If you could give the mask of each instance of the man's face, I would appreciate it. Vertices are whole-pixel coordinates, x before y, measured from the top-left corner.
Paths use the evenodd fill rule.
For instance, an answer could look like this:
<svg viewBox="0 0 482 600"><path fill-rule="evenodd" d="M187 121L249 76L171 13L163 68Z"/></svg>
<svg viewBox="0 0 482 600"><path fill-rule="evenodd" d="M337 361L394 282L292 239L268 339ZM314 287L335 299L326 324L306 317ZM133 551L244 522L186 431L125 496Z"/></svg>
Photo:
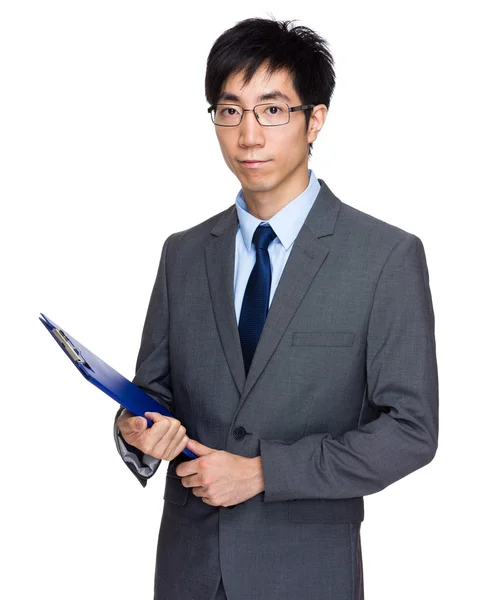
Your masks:
<svg viewBox="0 0 482 600"><path fill-rule="evenodd" d="M216 133L225 162L238 179L244 191L258 195L263 192L296 190L296 182L301 180L305 181L308 168L308 146L316 137L323 123L327 108L320 104L321 110L317 110L318 120L314 119L313 127L306 132L306 124L304 111L297 111L290 113L290 122L284 125L271 127L260 126L252 112L245 112L241 122L237 127L215 126ZM271 102L284 102L291 106L297 106L303 103L293 88L291 78L287 71L279 71L268 76L263 66L254 75L250 82L243 88L242 74L231 75L226 81L219 102L240 104L243 108L251 109L257 104ZM277 91L283 93L288 98L259 99L263 95ZM263 161L257 164L249 165L242 161ZM226 99L225 94L230 94Z"/></svg>

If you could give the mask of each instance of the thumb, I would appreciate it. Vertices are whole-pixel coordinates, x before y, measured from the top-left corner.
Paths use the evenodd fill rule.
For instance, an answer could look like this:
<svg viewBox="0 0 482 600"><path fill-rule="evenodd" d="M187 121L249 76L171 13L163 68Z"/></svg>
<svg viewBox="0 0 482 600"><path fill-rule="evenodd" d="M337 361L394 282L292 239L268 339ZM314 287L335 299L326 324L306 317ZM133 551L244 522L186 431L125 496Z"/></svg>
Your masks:
<svg viewBox="0 0 482 600"><path fill-rule="evenodd" d="M205 455L215 452L216 450L204 445L197 441L190 438L186 447L193 452L199 457Z"/></svg>
<svg viewBox="0 0 482 600"><path fill-rule="evenodd" d="M133 422L133 426L135 431L137 432L141 432L145 430L147 426L147 421L145 418L141 417L136 417Z"/></svg>

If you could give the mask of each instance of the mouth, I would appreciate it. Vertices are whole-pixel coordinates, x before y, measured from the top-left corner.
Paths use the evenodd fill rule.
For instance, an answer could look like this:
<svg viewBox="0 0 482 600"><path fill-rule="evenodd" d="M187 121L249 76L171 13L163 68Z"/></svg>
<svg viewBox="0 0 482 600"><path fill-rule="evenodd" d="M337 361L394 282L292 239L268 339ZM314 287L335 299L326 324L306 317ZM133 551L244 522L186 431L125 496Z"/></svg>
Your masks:
<svg viewBox="0 0 482 600"><path fill-rule="evenodd" d="M242 165L243 165L248 168L254 168L259 167L263 165L268 163L270 161L240 161Z"/></svg>

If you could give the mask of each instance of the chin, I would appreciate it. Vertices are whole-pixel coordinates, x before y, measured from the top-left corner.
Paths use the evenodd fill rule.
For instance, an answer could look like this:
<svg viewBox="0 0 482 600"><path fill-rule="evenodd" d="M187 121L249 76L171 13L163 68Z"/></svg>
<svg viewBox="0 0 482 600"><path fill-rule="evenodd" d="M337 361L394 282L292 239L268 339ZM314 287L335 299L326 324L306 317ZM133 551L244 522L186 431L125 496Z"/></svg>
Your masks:
<svg viewBox="0 0 482 600"><path fill-rule="evenodd" d="M271 182L266 180L252 181L243 181L242 183L244 188L252 192L259 192L270 191L275 186Z"/></svg>
<svg viewBox="0 0 482 600"><path fill-rule="evenodd" d="M243 185L243 187L252 191L265 191L273 188L274 184L272 175L258 173L260 174L253 173L250 177L243 173L237 174L239 180Z"/></svg>

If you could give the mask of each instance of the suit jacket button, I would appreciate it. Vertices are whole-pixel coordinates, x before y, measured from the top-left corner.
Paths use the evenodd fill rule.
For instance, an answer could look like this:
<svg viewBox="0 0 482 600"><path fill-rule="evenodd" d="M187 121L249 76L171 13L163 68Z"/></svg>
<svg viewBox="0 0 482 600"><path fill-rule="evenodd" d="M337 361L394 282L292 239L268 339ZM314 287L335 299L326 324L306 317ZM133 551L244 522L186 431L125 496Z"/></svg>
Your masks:
<svg viewBox="0 0 482 600"><path fill-rule="evenodd" d="M234 430L233 434L236 439L242 439L246 434L246 430L243 428L245 427L238 427Z"/></svg>

